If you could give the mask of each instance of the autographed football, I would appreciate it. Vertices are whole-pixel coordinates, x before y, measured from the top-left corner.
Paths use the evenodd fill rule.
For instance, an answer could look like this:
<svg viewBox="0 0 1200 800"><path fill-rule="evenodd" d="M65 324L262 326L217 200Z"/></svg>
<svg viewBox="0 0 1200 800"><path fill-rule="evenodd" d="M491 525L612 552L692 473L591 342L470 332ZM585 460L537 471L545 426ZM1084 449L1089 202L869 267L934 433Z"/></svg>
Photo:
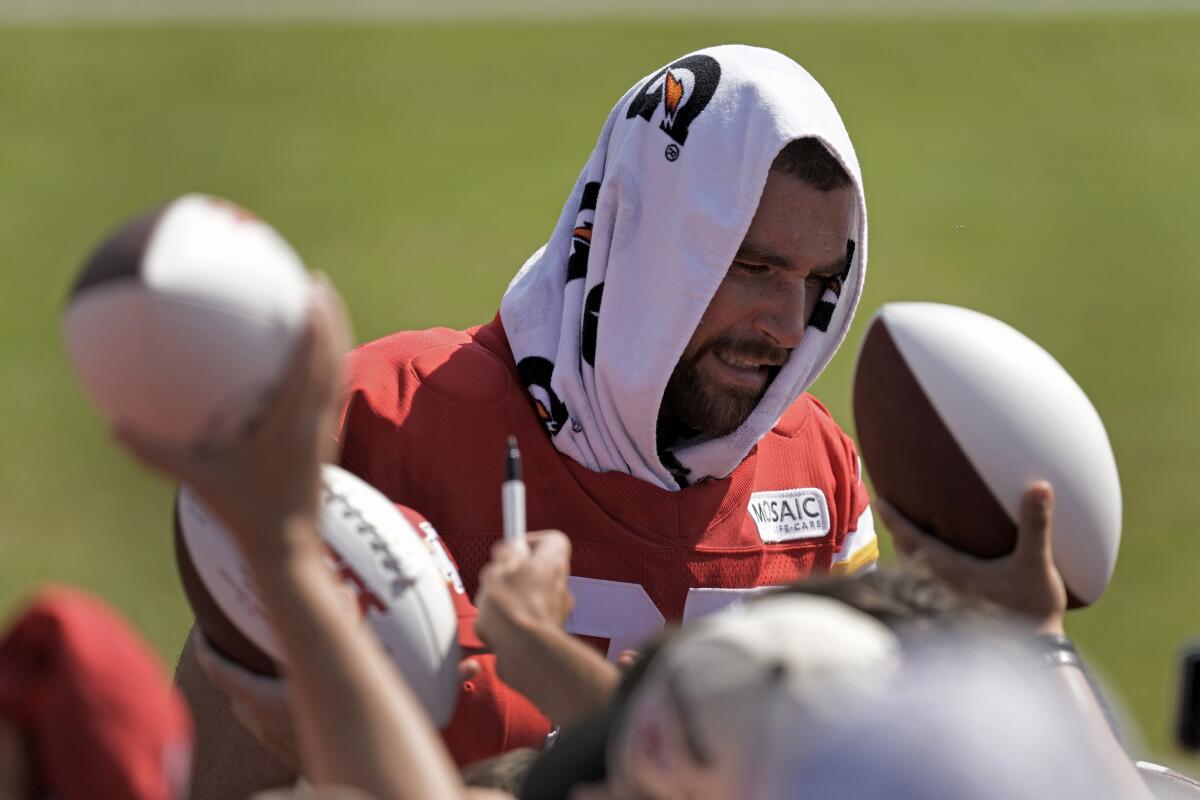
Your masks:
<svg viewBox="0 0 1200 800"><path fill-rule="evenodd" d="M854 415L863 462L877 493L918 525L957 548L983 558L999 557L1012 551L1016 540L1016 523L1021 497L1032 480L1046 479L1054 488L1053 545L1055 561L1075 606L1089 605L1101 596L1115 568L1121 533L1122 499L1116 463L1104 425L1086 394L1054 358L1026 336L999 320L965 308L929 303L894 303L883 306L871 322L858 357L853 388Z"/></svg>
<svg viewBox="0 0 1200 800"><path fill-rule="evenodd" d="M297 254L271 226L229 201L191 193L126 223L98 247L84 265L69 294L62 323L68 357L86 393L110 424L133 429L166 443L200 449L218 449L240 437L255 422L280 379L306 319L311 281Z"/></svg>
<svg viewBox="0 0 1200 800"><path fill-rule="evenodd" d="M358 598L358 610L439 728L449 722L457 699L460 653L458 615L451 593L462 591L457 575L428 524L412 524L384 495L352 474L334 465L324 466L319 530L329 550L330 563ZM277 674L283 653L262 604L252 574L234 538L187 485L180 488L176 506L175 547L182 582L199 626L215 650L250 670L269 675Z"/></svg>

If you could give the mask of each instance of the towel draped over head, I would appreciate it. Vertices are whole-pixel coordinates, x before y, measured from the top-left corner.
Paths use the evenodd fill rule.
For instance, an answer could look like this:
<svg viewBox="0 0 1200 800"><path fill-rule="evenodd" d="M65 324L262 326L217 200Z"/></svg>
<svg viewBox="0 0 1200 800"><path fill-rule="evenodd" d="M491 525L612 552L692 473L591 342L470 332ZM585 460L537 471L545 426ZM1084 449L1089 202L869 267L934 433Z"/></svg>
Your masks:
<svg viewBox="0 0 1200 800"><path fill-rule="evenodd" d="M819 375L845 337L861 294L866 268L866 211L858 159L834 104L816 80L790 58L768 49L731 45L698 50L654 72L629 90L609 113L597 143L568 200L548 243L529 258L506 290L499 310L520 374L557 449L593 471L621 471L671 491L707 478L727 476ZM728 270L754 216L772 161L789 141L816 137L842 165L853 182L854 216L845 276L825 292L802 338L746 420L732 433L716 438L693 439L660 451L655 430L667 381Z"/></svg>

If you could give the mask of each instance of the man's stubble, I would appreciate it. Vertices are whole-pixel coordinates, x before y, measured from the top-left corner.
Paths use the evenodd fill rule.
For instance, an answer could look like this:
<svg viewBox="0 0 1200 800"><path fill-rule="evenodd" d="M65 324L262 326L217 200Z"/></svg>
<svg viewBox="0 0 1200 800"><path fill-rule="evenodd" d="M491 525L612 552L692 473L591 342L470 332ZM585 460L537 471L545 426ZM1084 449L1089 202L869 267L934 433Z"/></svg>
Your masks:
<svg viewBox="0 0 1200 800"><path fill-rule="evenodd" d="M709 438L718 438L736 431L755 408L781 367L772 368L767 381L761 389L727 385L717 385L705 380L699 365L709 352L724 352L751 358L763 358L785 363L790 351L757 341L740 340L730 336L719 336L707 342L693 354L682 357L676 365L668 381L659 415L660 447L668 447L679 440L699 434Z"/></svg>

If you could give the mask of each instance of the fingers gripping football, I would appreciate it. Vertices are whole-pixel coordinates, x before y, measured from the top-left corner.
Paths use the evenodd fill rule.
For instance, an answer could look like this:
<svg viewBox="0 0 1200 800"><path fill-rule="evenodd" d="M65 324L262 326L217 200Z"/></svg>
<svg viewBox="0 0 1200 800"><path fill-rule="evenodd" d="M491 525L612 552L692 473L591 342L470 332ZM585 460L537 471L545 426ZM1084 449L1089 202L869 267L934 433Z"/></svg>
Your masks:
<svg viewBox="0 0 1200 800"><path fill-rule="evenodd" d="M1026 620L1040 633L1060 633L1068 601L1065 585L1053 559L1051 523L1053 492L1048 482L1040 481L1031 485L1022 497L1019 515L1017 541L1012 554L994 559L981 559L955 549L921 529L883 498L877 498L875 508L893 535L897 549L908 558L923 562L937 575L961 590L994 602Z"/></svg>

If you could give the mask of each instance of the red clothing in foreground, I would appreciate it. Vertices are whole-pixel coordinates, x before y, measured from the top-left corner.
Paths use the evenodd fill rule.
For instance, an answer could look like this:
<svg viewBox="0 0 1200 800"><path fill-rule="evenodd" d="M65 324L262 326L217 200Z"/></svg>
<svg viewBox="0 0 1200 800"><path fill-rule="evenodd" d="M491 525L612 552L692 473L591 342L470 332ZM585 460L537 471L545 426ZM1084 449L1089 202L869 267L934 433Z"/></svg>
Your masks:
<svg viewBox="0 0 1200 800"><path fill-rule="evenodd" d="M186 704L152 651L122 618L101 601L77 590L59 586L44 589L12 624L0 640L0 715L16 724L31 744L36 796L48 793L63 800L181 800L186 793L191 769L192 725Z"/></svg>

